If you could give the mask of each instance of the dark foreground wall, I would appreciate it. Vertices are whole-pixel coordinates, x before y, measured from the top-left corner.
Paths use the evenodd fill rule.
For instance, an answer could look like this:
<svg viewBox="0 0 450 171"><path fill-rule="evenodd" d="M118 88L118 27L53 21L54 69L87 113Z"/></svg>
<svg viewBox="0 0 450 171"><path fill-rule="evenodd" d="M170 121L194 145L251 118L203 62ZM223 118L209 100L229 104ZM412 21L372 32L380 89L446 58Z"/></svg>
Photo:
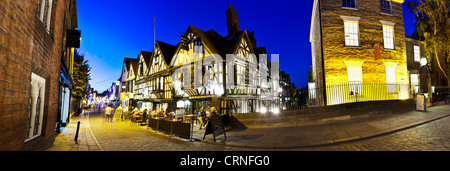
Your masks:
<svg viewBox="0 0 450 171"><path fill-rule="evenodd" d="M271 127L283 125L289 126L294 125L305 125L313 123L336 120L344 120L356 117L362 117L374 115L393 114L397 114L410 111L415 110L415 100L411 99L406 100L400 100L378 101L352 103L330 106L310 108L296 110L282 111L277 115L270 113L263 114L261 113L233 114L229 125L235 126L239 125L251 128L262 127Z"/></svg>

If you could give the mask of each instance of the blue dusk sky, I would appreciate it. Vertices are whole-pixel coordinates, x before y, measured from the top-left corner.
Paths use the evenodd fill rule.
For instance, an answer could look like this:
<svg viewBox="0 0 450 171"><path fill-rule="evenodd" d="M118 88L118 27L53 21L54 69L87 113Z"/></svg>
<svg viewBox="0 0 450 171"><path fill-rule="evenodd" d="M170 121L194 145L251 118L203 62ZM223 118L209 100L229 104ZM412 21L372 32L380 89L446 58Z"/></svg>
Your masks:
<svg viewBox="0 0 450 171"><path fill-rule="evenodd" d="M307 87L307 73L311 65L311 48L309 37L313 0L194 0L190 1L182 0L132 0L128 1L116 0L77 0L78 29L82 31L82 39L80 51L84 53L91 67L91 86L100 93L110 87L120 76L124 57L136 58L141 50L152 51L154 43L154 18L156 14L156 39L174 45L180 41L181 32L185 32L190 24L204 31L213 29L223 36L227 36L226 12L229 2L239 15L240 30L254 31L258 47L266 46L268 54L279 54L280 59L280 70L290 74L291 80L298 87ZM411 35L414 30L413 16L406 8L405 2L403 5L406 35Z"/></svg>

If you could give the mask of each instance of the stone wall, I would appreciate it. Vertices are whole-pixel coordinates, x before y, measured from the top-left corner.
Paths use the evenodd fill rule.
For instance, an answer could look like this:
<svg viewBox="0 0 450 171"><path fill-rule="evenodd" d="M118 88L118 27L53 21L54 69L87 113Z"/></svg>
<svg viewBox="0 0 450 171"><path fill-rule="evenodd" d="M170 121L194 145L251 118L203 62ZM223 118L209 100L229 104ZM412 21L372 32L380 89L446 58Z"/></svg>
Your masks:
<svg viewBox="0 0 450 171"><path fill-rule="evenodd" d="M325 77L326 84L340 83L348 81L347 68L344 61L364 61L362 68L362 81L368 83L376 82L377 83L382 83L386 81L385 67L384 62L398 62L396 70L397 76L397 83L408 83L408 79L405 50L405 32L403 18L402 4L396 2L392 2L392 15L381 13L380 4L380 0L371 0L361 1L357 0L357 9L351 9L342 7L341 1L331 0L321 0L321 17L323 40L323 49ZM354 47L345 46L344 22L341 16L346 16L361 17L358 23L359 27L359 42L360 46ZM395 39L395 50L384 49L383 36L383 27L380 20L395 23L394 29ZM380 45L381 58L375 61L374 46L378 44Z"/></svg>
<svg viewBox="0 0 450 171"><path fill-rule="evenodd" d="M415 110L415 100L411 99L407 100L373 101L368 102L350 103L338 105L319 107L310 108L295 110L282 111L278 114L266 113L267 114L260 113L232 114L232 119L229 124L233 126L242 125L248 128L275 127L280 126L297 126L321 123L328 121L343 120L359 117L364 117L376 115L393 114L398 114Z"/></svg>

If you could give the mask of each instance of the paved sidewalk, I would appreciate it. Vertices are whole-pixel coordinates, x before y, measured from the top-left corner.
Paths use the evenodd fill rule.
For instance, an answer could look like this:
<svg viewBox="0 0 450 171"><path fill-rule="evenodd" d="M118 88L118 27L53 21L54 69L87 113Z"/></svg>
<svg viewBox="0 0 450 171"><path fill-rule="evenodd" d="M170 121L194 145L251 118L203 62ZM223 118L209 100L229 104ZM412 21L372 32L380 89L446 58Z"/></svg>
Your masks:
<svg viewBox="0 0 450 171"><path fill-rule="evenodd" d="M370 138L393 133L414 127L450 116L450 105L442 105L429 108L427 112L412 111L400 114L382 115L366 117L352 118L347 120L331 121L300 126L296 126L288 125L269 128L247 128L227 130L226 134L227 136L226 141L223 135L216 137L217 142L213 142L213 135L207 135L205 140L202 140L205 128L200 130L195 125L194 130L193 138L200 141L190 142L181 138L172 138L156 131L149 129L145 126L138 126L129 124L129 122L120 122L113 124L104 123L101 117L92 117L89 123L89 118L82 115L73 118L69 125L63 129L61 133L56 137L54 145L46 151L88 151L121 150L139 150L154 149L162 143L167 145L165 148L174 150L183 143L183 149L195 149L192 147L199 147L195 150L202 150L203 147L210 147L196 144L199 143L203 144L220 145L229 149L246 149L250 150L259 148L266 149L287 149L310 148L336 144ZM78 143L76 145L74 139L78 120L81 121ZM219 150L224 148L216 148L216 145L206 150ZM127 141L128 146L120 145L122 141ZM142 143L152 148L143 148ZM135 149L134 145L140 147ZM175 142L180 141L180 143L170 143Z"/></svg>
<svg viewBox="0 0 450 171"><path fill-rule="evenodd" d="M90 127L89 120L89 115L84 116L84 113L80 115L71 118L71 122L64 128L63 127L61 132L55 139L54 145L45 151L104 151L102 146L98 142L96 138L92 135L92 131ZM80 121L80 126L79 130L78 139L76 143L74 139L76 134L78 121Z"/></svg>
<svg viewBox="0 0 450 171"><path fill-rule="evenodd" d="M414 127L440 119L450 116L450 105L428 107L427 112L413 111L400 114L383 115L362 117L339 121L334 121L321 123L311 124L304 126L281 126L274 128L250 128L238 130L230 130L226 132L226 141L223 135L216 137L217 143L229 146L252 148L281 149L286 148L307 148L331 145L370 138L385 135ZM207 135L204 141L214 143L212 135ZM196 130L195 137L202 139L204 134Z"/></svg>

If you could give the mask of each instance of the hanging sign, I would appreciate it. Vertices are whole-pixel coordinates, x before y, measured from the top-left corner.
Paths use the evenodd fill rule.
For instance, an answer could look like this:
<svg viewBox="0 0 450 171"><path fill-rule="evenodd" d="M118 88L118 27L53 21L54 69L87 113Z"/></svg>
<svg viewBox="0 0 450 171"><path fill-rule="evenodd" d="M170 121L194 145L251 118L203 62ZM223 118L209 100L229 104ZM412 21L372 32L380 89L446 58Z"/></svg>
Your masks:
<svg viewBox="0 0 450 171"><path fill-rule="evenodd" d="M375 61L379 60L381 58L380 49L380 45L378 44L377 43L374 47L374 49Z"/></svg>

